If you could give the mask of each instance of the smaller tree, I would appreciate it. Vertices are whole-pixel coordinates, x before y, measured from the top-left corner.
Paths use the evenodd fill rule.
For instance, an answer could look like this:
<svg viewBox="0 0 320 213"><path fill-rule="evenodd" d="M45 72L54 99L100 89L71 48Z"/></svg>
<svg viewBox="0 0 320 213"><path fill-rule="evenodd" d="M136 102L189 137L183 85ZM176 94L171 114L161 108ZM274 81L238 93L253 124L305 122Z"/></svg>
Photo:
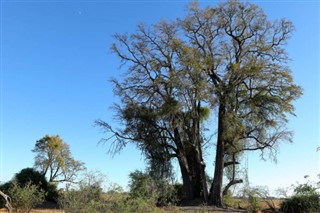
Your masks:
<svg viewBox="0 0 320 213"><path fill-rule="evenodd" d="M85 168L83 163L74 159L71 155L69 145L62 140L59 135L53 136L46 135L46 136L42 138L36 142L35 147L32 151L36 153L34 167L39 170L42 175L48 177L48 181L56 183L63 182L73 182L75 178L77 173Z"/></svg>
<svg viewBox="0 0 320 213"><path fill-rule="evenodd" d="M45 191L49 190L48 189L48 183L45 177L39 172L32 168L26 168L24 169L23 169L19 172L15 174L14 180L22 187L23 187L29 184L35 185L37 186Z"/></svg>
<svg viewBox="0 0 320 213"><path fill-rule="evenodd" d="M130 181L129 185L130 189L130 194L131 196L136 198L139 197L151 199L156 199L157 195L157 188L156 183L152 178L151 176L143 172L137 170L135 171L130 173L129 175Z"/></svg>

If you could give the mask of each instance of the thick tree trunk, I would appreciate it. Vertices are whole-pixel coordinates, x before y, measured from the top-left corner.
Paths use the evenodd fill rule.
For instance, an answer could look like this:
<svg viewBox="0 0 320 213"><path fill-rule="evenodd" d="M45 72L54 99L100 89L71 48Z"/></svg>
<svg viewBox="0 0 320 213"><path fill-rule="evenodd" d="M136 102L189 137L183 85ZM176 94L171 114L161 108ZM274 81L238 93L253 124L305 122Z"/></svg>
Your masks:
<svg viewBox="0 0 320 213"><path fill-rule="evenodd" d="M174 131L175 141L179 151L177 154L183 182L184 196L184 200L192 200L196 199L206 202L208 201L208 193L205 172L205 165L202 156L201 142L200 127L200 101L194 101L193 111L191 111L192 117L187 125L189 125L187 132L186 130L187 136L184 140L180 137L180 133L177 127Z"/></svg>
<svg viewBox="0 0 320 213"><path fill-rule="evenodd" d="M215 164L214 177L212 185L210 191L210 202L214 205L218 207L222 207L224 206L223 201L222 189L223 181L224 159L225 147L224 135L225 131L224 117L226 112L225 106L223 101L221 102L220 102L218 119L218 131L217 144L216 155Z"/></svg>
<svg viewBox="0 0 320 213"><path fill-rule="evenodd" d="M203 202L207 203L208 199L208 193L205 172L205 164L202 157L202 149L200 129L200 106L201 108L200 101L195 100L193 104L192 117L190 121L190 131L187 131L188 137L189 142L186 148L187 157L189 168L192 173L192 182L193 188L194 198Z"/></svg>
<svg viewBox="0 0 320 213"><path fill-rule="evenodd" d="M190 172L189 168L187 164L188 164L185 158L180 156L178 160L180 168L182 177L183 185L184 199L186 200L190 200L194 199L194 190L193 185L192 176Z"/></svg>
<svg viewBox="0 0 320 213"><path fill-rule="evenodd" d="M182 177L183 185L184 199L187 200L192 200L194 197L194 191L193 187L191 170L189 166L189 162L187 158L186 149L185 151L186 148L183 143L181 139L181 137L178 128L175 128L174 131L174 135L175 143L178 148L177 150L178 150L177 156L180 169Z"/></svg>
<svg viewBox="0 0 320 213"><path fill-rule="evenodd" d="M203 200L206 204L208 201L208 192L206 179L205 170L205 165L202 154L201 134L200 133L200 118L201 102L197 100L195 108L198 115L194 117L198 118L194 121L195 139L194 138L195 143L195 149L196 167L197 169L196 174L198 174L199 178L198 182L200 190L200 195L203 199Z"/></svg>

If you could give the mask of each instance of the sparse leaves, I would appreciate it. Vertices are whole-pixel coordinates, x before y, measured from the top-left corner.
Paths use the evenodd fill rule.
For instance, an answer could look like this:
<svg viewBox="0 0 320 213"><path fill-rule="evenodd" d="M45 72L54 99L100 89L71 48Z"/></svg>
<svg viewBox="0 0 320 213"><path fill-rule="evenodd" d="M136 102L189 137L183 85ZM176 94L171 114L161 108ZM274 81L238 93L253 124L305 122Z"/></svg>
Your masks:
<svg viewBox="0 0 320 213"><path fill-rule="evenodd" d="M76 173L84 169L84 164L81 162L74 159L71 155L69 145L62 140L59 135L53 136L46 135L46 136L36 142L35 147L32 151L36 153L34 166L41 172L43 176L48 176L48 182L72 182L76 176Z"/></svg>

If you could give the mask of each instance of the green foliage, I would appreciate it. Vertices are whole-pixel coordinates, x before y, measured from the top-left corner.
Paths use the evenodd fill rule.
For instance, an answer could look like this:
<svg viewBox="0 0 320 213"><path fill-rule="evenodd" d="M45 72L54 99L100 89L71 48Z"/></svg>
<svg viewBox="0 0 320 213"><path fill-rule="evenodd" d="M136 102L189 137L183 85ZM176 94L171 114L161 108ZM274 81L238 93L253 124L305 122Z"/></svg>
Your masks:
<svg viewBox="0 0 320 213"><path fill-rule="evenodd" d="M9 196L11 197L12 201L11 205L18 211L26 212L30 212L32 208L39 204L40 204L44 201L46 193L41 189L35 185L30 182L24 185L25 186L21 186L16 182L14 181L10 187L8 191Z"/></svg>
<svg viewBox="0 0 320 213"><path fill-rule="evenodd" d="M294 188L294 195L291 197L282 202L281 205L280 211L287 213L291 213L292 212L297 213L318 212L320 211L320 195L317 191L317 188L313 186L309 183L304 183L306 184L300 184Z"/></svg>
<svg viewBox="0 0 320 213"><path fill-rule="evenodd" d="M129 198L116 203L115 204L112 208L112 211L115 212L119 212L123 213L130 212L155 212L156 209L154 203L153 204L153 199L149 199L141 197L131 197Z"/></svg>
<svg viewBox="0 0 320 213"><path fill-rule="evenodd" d="M245 199L247 206L247 211L250 212L256 212L256 211L261 209L260 203L262 199L264 199L266 195L266 191L265 187L258 186L256 187L250 187L248 183L243 185L243 189L242 189L238 192L240 193L239 196Z"/></svg>
<svg viewBox="0 0 320 213"><path fill-rule="evenodd" d="M21 172L16 173L13 179L15 181L10 181L0 186L0 190L5 191L3 192L8 192L9 188L13 186L13 182L16 182L20 187L24 187L28 185L34 185L40 190L44 191L46 195L45 200L55 202L57 202L58 197L58 193L56 184L52 183L48 183L48 182L44 176L39 172L32 168L26 168L19 171Z"/></svg>
<svg viewBox="0 0 320 213"><path fill-rule="evenodd" d="M106 207L107 207L103 201L102 194L102 188L103 178L100 173L87 173L83 179L83 180L78 183L76 188L64 192L59 196L59 200L58 202L65 212L70 213L84 213L91 212L89 213L102 212L106 212Z"/></svg>
<svg viewBox="0 0 320 213"><path fill-rule="evenodd" d="M100 189L95 186L84 186L86 187L82 187L78 190L73 189L68 191L61 194L59 198L59 203L66 213L76 213L78 212L81 213L93 212L91 213L98 212L104 212L105 206L101 199L101 193Z"/></svg>
<svg viewBox="0 0 320 213"><path fill-rule="evenodd" d="M248 204L249 202L248 211L251 212L255 212L255 211L260 209L260 203L261 199L260 198L254 191L250 191L248 195Z"/></svg>
<svg viewBox="0 0 320 213"><path fill-rule="evenodd" d="M131 196L136 198L140 197L141 198L156 199L157 195L157 187L155 181L147 174L137 170L135 171L130 173L129 175L130 181L129 185L130 189L130 194Z"/></svg>
<svg viewBox="0 0 320 213"><path fill-rule="evenodd" d="M57 203L59 198L59 193L57 188L57 184L53 183L48 183L48 187L46 191L47 195L46 193L46 200L49 201Z"/></svg>
<svg viewBox="0 0 320 213"><path fill-rule="evenodd" d="M111 49L120 59L127 69L126 76L123 80L113 80L116 95L121 99L121 104L117 106L117 117L125 128L115 131L106 122L96 122L114 135L106 140L112 140L118 151L130 142L134 142L151 160L166 155L168 162L174 157L178 158L182 172L186 167L195 172L183 172L182 176L186 186L190 177L194 187L195 194L188 197L201 196L200 191L208 190L199 182L205 178L198 175L203 176L203 172L194 168L202 166L202 135L204 125L200 125L210 110L201 112L202 103L208 104L210 108L218 111L215 126L219 126L217 133L216 154L216 165L223 165L225 155L233 155L233 162L238 161L236 153L259 150L263 159L267 153L276 158L278 143L292 140L292 133L286 129L289 114L294 114L293 101L302 96L302 89L294 83L290 68L286 65L289 61L285 46L295 27L290 20L269 21L262 9L252 3L235 0L230 0L211 7L200 7L198 2L191 2L185 17L172 22L162 21L150 26L139 24L135 33L114 35L115 41ZM212 191L215 205L223 206L221 192L224 166L215 170L215 185L220 189ZM154 188L152 181L147 184L149 188ZM230 167L233 173L236 174L235 167ZM198 157L193 157L192 153L199 153ZM132 104L140 107L131 109ZM140 193L145 194L144 188ZM224 149L223 145L229 146Z"/></svg>
<svg viewBox="0 0 320 213"><path fill-rule="evenodd" d="M223 198L224 204L228 206L228 207L232 207L232 208L236 207L236 203L237 203L235 199L232 195L231 193L226 194L228 195L223 196Z"/></svg>
<svg viewBox="0 0 320 213"><path fill-rule="evenodd" d="M137 170L129 174L130 180L130 196L133 198L140 198L157 205L166 205L174 203L178 202L177 201L177 193L176 189L174 185L170 184L165 180L164 179L156 180L154 179L148 174Z"/></svg>
<svg viewBox="0 0 320 213"><path fill-rule="evenodd" d="M11 181L9 181L1 185L0 186L0 190L3 192L8 192L9 188L12 186L13 182Z"/></svg>
<svg viewBox="0 0 320 213"><path fill-rule="evenodd" d="M15 178L14 178L20 186L24 187L25 186L28 184L31 184L36 185L45 191L47 191L48 187L48 183L45 177L39 172L32 168L24 168L26 169L22 169L19 173L16 173Z"/></svg>
<svg viewBox="0 0 320 213"><path fill-rule="evenodd" d="M210 117L210 108L208 107L201 107L200 110L200 121L202 122L206 120Z"/></svg>
<svg viewBox="0 0 320 213"><path fill-rule="evenodd" d="M58 193L56 184L52 183L48 183L44 175L32 168L25 168L15 175L14 180L22 187L26 186L28 184L36 185L39 189L43 190L46 194L45 200L50 201L57 202L58 197Z"/></svg>

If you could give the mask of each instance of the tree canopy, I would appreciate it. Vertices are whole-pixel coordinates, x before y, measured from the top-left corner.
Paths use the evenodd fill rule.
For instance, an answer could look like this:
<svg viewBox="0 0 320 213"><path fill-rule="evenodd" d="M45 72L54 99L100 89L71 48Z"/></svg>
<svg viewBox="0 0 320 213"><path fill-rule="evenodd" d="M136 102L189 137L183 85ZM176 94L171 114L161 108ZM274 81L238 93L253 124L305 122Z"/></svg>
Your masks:
<svg viewBox="0 0 320 213"><path fill-rule="evenodd" d="M34 167L39 170L42 175L48 177L48 182L72 182L76 176L78 172L84 169L84 163L76 160L72 157L70 150L69 145L62 140L59 135L51 136L47 135L42 138L36 142L35 147L32 151L36 153Z"/></svg>
<svg viewBox="0 0 320 213"><path fill-rule="evenodd" d="M245 151L260 151L263 159L267 150L271 156L275 156L279 141L291 141L292 133L286 127L288 113L294 115L293 101L302 96L302 89L294 83L285 46L294 28L292 22L285 19L270 21L262 9L253 4L231 0L212 7L200 8L197 2L193 2L189 5L187 14L184 18L169 22L164 20L150 26L139 24L135 33L129 34L118 34L114 36L116 42L111 49L121 59L123 67L127 69L126 78L113 80L115 94L121 98L121 104L116 105L117 118L122 122L124 128L116 130L104 121L96 121L114 135L110 138L119 150L127 143L134 142L151 160L176 158L179 163L186 195L189 199L200 197L218 206L223 206L222 196L223 192L223 175L226 168L231 170L230 182L226 185L225 190L243 180L236 178L236 166L239 162L238 155ZM211 124L217 132L215 147L215 165L214 176L208 196L205 174L205 164L202 158L204 136L203 131L205 127L200 115L206 107L211 109L212 116L216 117L217 123Z"/></svg>

